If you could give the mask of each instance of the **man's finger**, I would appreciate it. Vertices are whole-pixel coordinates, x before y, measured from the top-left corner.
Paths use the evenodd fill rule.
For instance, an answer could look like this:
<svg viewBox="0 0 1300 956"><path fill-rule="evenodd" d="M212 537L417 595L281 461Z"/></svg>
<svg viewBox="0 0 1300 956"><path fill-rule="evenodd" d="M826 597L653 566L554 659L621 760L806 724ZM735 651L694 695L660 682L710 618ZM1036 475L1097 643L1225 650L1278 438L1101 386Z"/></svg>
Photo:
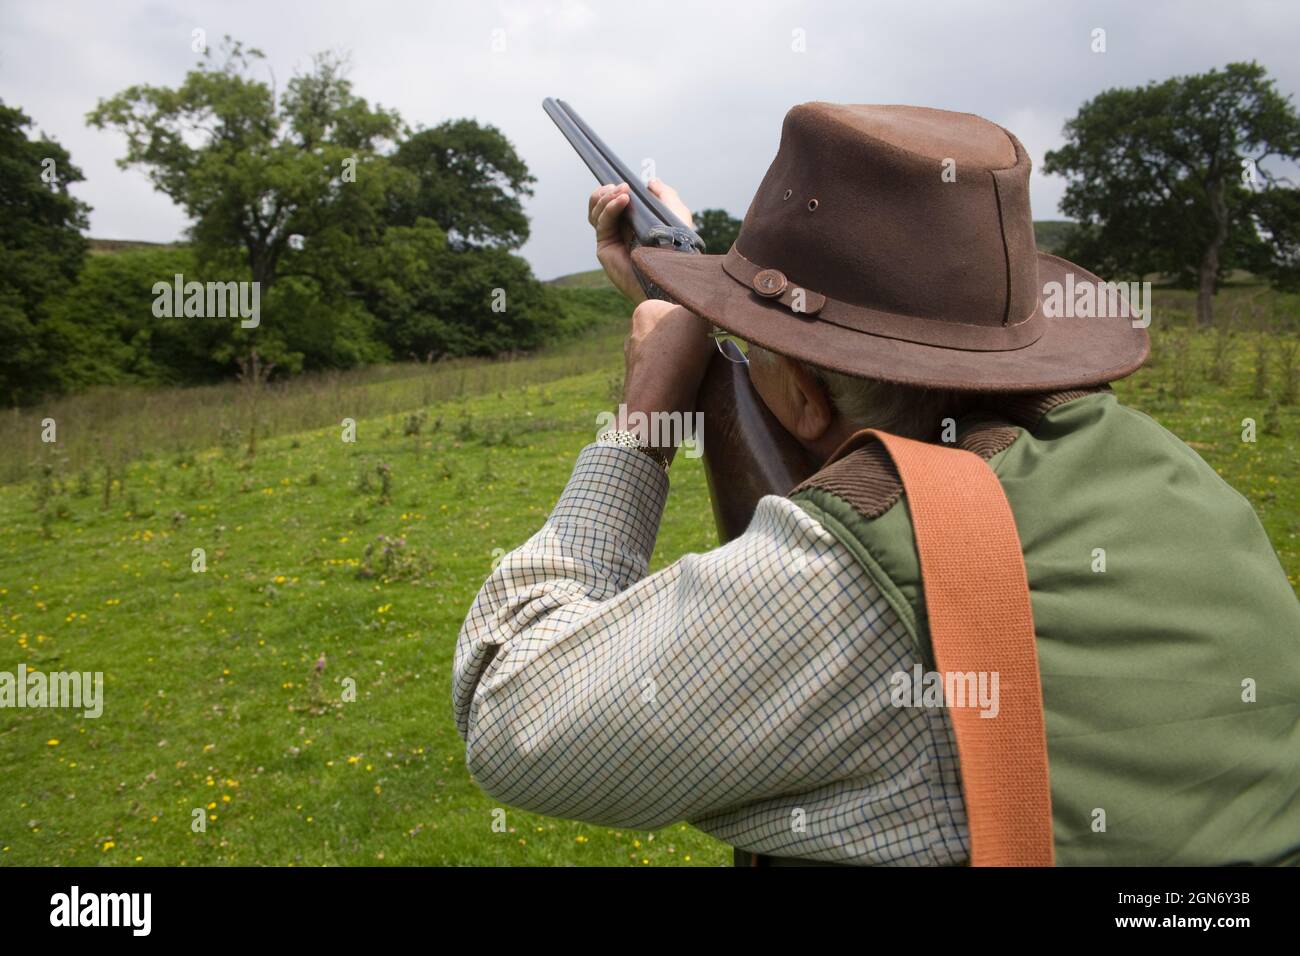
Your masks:
<svg viewBox="0 0 1300 956"><path fill-rule="evenodd" d="M588 202L588 211L589 221L594 222L594 210L597 202L615 188L611 185L600 185L590 194Z"/></svg>
<svg viewBox="0 0 1300 956"><path fill-rule="evenodd" d="M611 195L604 195L598 199L590 213L589 217L591 224L599 229L599 225L600 219L611 198Z"/></svg>
<svg viewBox="0 0 1300 956"><path fill-rule="evenodd" d="M598 190L599 195L593 194L593 201L589 213L589 222L598 228L600 218L609 203L619 196L621 187L611 186L605 186Z"/></svg>
<svg viewBox="0 0 1300 956"><path fill-rule="evenodd" d="M623 192L616 192L600 200L597 204L595 211L595 225L598 238L611 234L617 229L618 220L628 203L628 194Z"/></svg>
<svg viewBox="0 0 1300 956"><path fill-rule="evenodd" d="M617 234L620 216L627 207L628 201L626 195L616 195L609 200L602 211L596 227L598 237L611 236Z"/></svg>

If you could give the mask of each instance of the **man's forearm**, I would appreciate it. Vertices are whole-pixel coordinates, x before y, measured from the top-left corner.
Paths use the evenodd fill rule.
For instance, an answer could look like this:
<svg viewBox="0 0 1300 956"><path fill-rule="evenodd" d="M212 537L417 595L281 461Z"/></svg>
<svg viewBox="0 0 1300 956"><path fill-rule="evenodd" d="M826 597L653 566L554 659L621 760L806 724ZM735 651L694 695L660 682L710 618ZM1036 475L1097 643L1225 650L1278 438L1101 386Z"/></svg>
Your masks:
<svg viewBox="0 0 1300 956"><path fill-rule="evenodd" d="M668 480L661 467L642 453L614 446L589 445L581 452L569 481L545 525L526 544L504 556L478 595L461 630L456 651L453 695L457 725L462 737L467 737L477 687L491 676L497 654L504 644L564 606L566 619L597 602L611 598L646 575L668 489Z"/></svg>
<svg viewBox="0 0 1300 956"><path fill-rule="evenodd" d="M925 731L920 714L888 706L888 675L908 660L908 635L862 567L815 519L786 498L764 498L748 531L723 547L683 558L645 577L667 485L661 467L640 452L612 447L586 448L550 520L526 545L507 555L479 594L458 640L455 665L455 710L469 769L482 788L503 803L550 815L648 829L684 819L727 833L731 827L778 826L802 800L835 800L846 775L875 773L878 752L893 761L901 745L918 761ZM731 811L761 804L758 817ZM785 688L776 712L771 688Z"/></svg>

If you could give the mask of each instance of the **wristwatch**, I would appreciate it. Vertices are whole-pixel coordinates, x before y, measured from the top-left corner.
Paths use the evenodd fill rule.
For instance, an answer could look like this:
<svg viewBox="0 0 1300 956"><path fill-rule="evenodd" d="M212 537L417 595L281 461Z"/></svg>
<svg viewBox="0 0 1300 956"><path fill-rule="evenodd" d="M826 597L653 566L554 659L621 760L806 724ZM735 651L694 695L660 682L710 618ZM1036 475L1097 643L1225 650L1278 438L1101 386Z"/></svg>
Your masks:
<svg viewBox="0 0 1300 956"><path fill-rule="evenodd" d="M601 434L597 439L597 443L603 445L614 445L637 450L645 454L662 467L666 473L669 468L669 460L662 450L649 445L633 432L625 430L610 430Z"/></svg>

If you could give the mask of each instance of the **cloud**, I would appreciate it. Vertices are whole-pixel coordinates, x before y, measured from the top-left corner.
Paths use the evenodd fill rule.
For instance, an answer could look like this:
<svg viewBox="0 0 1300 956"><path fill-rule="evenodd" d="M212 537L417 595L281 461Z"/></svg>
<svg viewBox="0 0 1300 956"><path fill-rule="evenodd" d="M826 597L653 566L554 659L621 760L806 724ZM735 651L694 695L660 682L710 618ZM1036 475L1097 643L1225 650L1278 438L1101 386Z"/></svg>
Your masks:
<svg viewBox="0 0 1300 956"><path fill-rule="evenodd" d="M185 216L149 185L143 171L116 168L124 146L116 133L86 129L83 116L98 100L135 83L177 84L194 62L190 30L202 26L212 43L227 33L266 51L280 84L321 50L349 50L355 89L372 101L398 109L408 123L426 126L464 115L494 124L510 138L539 180L528 206L534 236L522 250L541 277L596 267L584 203L593 181L539 108L544 95L569 100L634 169L648 157L694 208L721 207L741 216L774 154L783 114L793 104L809 100L910 103L980 113L1015 131L1040 169L1044 151L1060 144L1060 127L1082 102L1108 87L1134 85L1255 57L1289 94L1300 89L1300 60L1294 56L1294 37L1300 34L1300 5L1193 2L1039 4L1015 2L871 4L856 0L771 4L737 2L600 4L571 0L460 2L323 0L295 5L261 0L30 4L1 0L6 28L0 39L0 98L23 109L67 148L88 177L76 193L92 204L92 235L169 241L185 230ZM1054 218L1064 182L1035 173L1031 197L1036 217ZM1096 26L1107 30L1107 53L1091 53L1090 36ZM791 49L795 29L804 31L806 52ZM494 50L494 31L504 31L505 50Z"/></svg>

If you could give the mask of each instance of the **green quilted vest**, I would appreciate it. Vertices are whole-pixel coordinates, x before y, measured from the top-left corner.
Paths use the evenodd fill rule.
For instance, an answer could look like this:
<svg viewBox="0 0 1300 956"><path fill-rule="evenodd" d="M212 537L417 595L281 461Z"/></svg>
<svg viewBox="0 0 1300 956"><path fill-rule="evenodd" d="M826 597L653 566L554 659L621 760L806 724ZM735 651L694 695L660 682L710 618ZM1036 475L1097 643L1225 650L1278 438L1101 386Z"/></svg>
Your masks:
<svg viewBox="0 0 1300 956"><path fill-rule="evenodd" d="M998 476L1013 510L1027 566L1044 699L1057 863L1063 865L1300 863L1300 605L1251 506L1177 437L1104 392L1060 394L992 421L965 422L957 444L983 455ZM827 467L797 488L791 497L851 550L902 619L927 670L933 670L916 547L896 471L874 441Z"/></svg>

